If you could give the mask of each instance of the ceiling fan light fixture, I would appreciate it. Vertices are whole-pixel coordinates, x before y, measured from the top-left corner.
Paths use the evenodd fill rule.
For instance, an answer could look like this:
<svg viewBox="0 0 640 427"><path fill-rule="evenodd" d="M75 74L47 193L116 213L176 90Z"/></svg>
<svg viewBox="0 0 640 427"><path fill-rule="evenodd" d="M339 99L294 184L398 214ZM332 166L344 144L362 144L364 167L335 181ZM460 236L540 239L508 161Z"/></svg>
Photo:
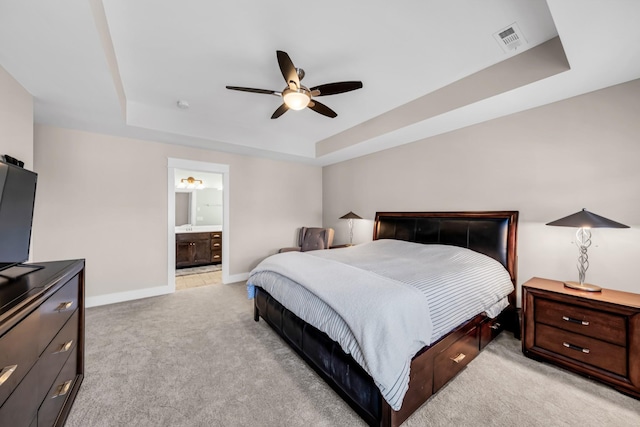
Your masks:
<svg viewBox="0 0 640 427"><path fill-rule="evenodd" d="M301 88L294 90L289 88L284 90L282 94L284 103L292 110L301 110L307 107L311 99L309 92L305 88Z"/></svg>
<svg viewBox="0 0 640 427"><path fill-rule="evenodd" d="M325 105L315 100L316 97L327 95L333 95L352 91L357 89L361 89L363 85L361 81L347 81L328 83L313 87L310 89L300 84L305 74L304 70L295 67L291 59L286 52L278 50L276 53L279 67L287 86L281 92L270 90L236 86L226 86L227 89L261 94L274 95L282 98L283 103L272 114L271 119L277 119L289 110L301 110L307 107L313 111L326 117L333 118L337 117L337 113Z"/></svg>

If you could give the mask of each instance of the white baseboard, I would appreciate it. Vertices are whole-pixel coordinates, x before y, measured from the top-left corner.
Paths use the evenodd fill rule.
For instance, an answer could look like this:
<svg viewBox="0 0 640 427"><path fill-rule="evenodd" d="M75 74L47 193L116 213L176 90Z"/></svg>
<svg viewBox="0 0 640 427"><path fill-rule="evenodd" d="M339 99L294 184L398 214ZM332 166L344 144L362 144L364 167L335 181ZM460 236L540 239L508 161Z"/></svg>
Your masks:
<svg viewBox="0 0 640 427"><path fill-rule="evenodd" d="M169 294L175 292L167 286L159 286L157 287L140 289L103 295L92 297L86 297L85 301L85 305L87 308L105 305L127 301L151 297Z"/></svg>
<svg viewBox="0 0 640 427"><path fill-rule="evenodd" d="M103 295L92 297L86 297L85 302L85 307L89 308L99 306L128 301L145 298L170 294L176 290L168 288L170 286L159 286L157 287L140 289ZM249 278L249 272L227 276L224 283L227 284L245 281Z"/></svg>

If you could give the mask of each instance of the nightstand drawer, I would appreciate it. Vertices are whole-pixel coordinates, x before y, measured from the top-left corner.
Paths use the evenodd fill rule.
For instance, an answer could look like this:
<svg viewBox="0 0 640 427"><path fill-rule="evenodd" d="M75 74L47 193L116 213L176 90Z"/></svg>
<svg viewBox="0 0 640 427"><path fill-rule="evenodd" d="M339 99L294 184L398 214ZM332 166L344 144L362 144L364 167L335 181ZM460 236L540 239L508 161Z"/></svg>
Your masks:
<svg viewBox="0 0 640 427"><path fill-rule="evenodd" d="M535 319L536 323L542 323L566 330L613 343L622 346L626 346L626 325L625 318L622 316L594 310L586 308L539 298L536 303Z"/></svg>
<svg viewBox="0 0 640 427"><path fill-rule="evenodd" d="M542 324L537 324L535 330L535 344L536 346L607 371L623 376L627 376L627 364L626 349L623 347L575 333Z"/></svg>

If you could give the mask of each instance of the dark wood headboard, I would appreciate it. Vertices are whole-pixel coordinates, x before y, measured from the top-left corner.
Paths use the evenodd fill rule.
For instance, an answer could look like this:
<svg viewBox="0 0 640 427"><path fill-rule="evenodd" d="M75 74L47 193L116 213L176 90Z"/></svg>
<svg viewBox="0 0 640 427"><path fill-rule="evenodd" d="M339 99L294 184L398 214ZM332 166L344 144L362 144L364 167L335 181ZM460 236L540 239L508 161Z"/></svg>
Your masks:
<svg viewBox="0 0 640 427"><path fill-rule="evenodd" d="M497 260L508 270L515 287L517 276L516 252L517 240L517 229L518 211L481 211L477 212L376 212L373 239L394 239L426 244L443 244L464 247L484 254Z"/></svg>

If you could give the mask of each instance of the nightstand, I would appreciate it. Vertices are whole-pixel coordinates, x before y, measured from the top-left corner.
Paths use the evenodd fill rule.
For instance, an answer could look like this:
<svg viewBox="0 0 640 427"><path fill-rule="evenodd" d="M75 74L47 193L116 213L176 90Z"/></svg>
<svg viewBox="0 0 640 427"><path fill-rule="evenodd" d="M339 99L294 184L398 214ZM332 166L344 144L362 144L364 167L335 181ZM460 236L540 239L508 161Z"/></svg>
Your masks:
<svg viewBox="0 0 640 427"><path fill-rule="evenodd" d="M600 292L588 292L575 290L564 287L563 282L537 278L533 278L522 285L523 325L522 352L528 357L553 364L607 384L627 394L640 398L640 295L631 293L604 289Z"/></svg>

